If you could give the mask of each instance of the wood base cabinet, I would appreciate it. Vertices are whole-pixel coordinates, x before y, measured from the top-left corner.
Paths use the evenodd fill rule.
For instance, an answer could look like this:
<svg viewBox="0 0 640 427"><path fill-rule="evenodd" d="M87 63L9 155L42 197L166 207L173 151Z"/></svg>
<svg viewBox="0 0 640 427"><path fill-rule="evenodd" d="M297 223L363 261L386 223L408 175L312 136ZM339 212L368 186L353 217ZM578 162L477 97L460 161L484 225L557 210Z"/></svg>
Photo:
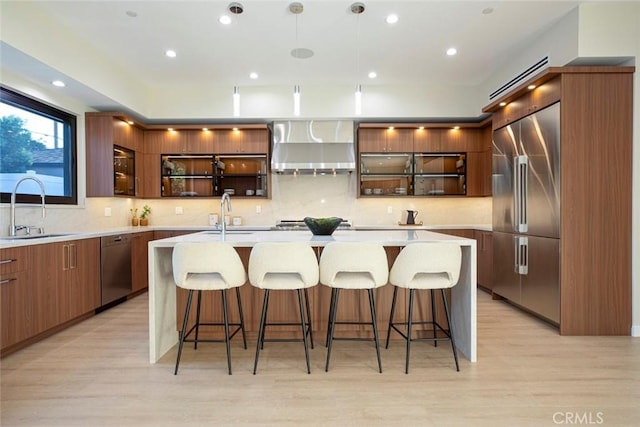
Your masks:
<svg viewBox="0 0 640 427"><path fill-rule="evenodd" d="M100 304L100 240L96 238L4 249L0 250L0 257L2 261L0 273L2 305L2 354L21 348L37 336L93 312Z"/></svg>

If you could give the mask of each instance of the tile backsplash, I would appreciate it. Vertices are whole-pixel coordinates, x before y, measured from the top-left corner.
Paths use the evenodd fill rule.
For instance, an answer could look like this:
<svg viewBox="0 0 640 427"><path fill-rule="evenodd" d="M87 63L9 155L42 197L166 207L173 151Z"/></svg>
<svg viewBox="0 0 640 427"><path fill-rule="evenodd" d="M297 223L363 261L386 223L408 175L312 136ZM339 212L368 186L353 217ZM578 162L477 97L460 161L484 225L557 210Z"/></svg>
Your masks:
<svg viewBox="0 0 640 427"><path fill-rule="evenodd" d="M422 221L425 225L491 225L491 197L459 197L425 198L414 197L357 198L357 174L326 176L292 175L272 175L272 198L268 200L232 197L232 216L241 216L243 225L273 225L278 219L300 219L306 216L338 216L352 221L354 225L393 225L406 220L406 209L419 211L416 222ZM151 207L150 224L161 226L207 226L209 222L209 213L220 213L220 199L139 199L117 198L87 198L85 207L51 206L47 207L47 216L43 221L40 209L35 206L18 206L16 210L18 224L39 225L43 223L47 232L92 231L130 225L130 208L136 207L140 210L145 203ZM9 204L2 204L1 235L7 235L9 221ZM111 216L105 216L106 211L110 211Z"/></svg>

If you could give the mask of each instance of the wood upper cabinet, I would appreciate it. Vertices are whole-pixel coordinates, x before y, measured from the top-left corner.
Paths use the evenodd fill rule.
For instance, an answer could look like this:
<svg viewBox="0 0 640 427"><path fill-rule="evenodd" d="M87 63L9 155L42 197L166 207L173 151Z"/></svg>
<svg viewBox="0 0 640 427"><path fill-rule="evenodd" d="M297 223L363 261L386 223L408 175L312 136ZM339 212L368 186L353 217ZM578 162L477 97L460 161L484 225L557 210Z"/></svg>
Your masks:
<svg viewBox="0 0 640 427"><path fill-rule="evenodd" d="M249 154L267 154L269 151L269 132L265 129L239 129L237 130L214 130L214 137L213 150L209 153L224 154L236 154L240 153Z"/></svg>
<svg viewBox="0 0 640 427"><path fill-rule="evenodd" d="M213 132L200 130L188 129L186 130L148 130L144 132L144 151L148 154L152 153L159 154L205 154L213 152Z"/></svg>
<svg viewBox="0 0 640 427"><path fill-rule="evenodd" d="M121 119L114 117L112 122L113 128L113 144L116 145L127 148L134 151L141 151L143 147L143 131L139 128Z"/></svg>
<svg viewBox="0 0 640 427"><path fill-rule="evenodd" d="M421 129L416 129L413 134L413 151L422 153L431 152L437 153L442 151L442 135L444 131L443 129L435 128L425 128Z"/></svg>
<svg viewBox="0 0 640 427"><path fill-rule="evenodd" d="M358 146L360 152L374 152L409 153L414 151L413 147L414 129L364 128L359 128L358 133Z"/></svg>
<svg viewBox="0 0 640 427"><path fill-rule="evenodd" d="M454 153L463 152L475 152L483 150L482 141L482 131L478 128L462 128L458 129L443 129L441 147L442 152L450 152Z"/></svg>
<svg viewBox="0 0 640 427"><path fill-rule="evenodd" d="M141 129L122 120L117 113L85 113L86 172L86 189L88 197L114 197L114 145L126 148L139 154L143 147L143 133ZM135 193L139 193L138 185L143 172L136 161L135 174Z"/></svg>
<svg viewBox="0 0 640 427"><path fill-rule="evenodd" d="M492 113L493 130L507 125L548 106L560 100L561 90L561 77L558 76L547 81L520 97L508 103Z"/></svg>
<svg viewBox="0 0 640 427"><path fill-rule="evenodd" d="M140 184L143 197L148 198L159 198L161 195L161 155L157 153L148 154L146 153L142 155L142 167L143 173Z"/></svg>
<svg viewBox="0 0 640 427"><path fill-rule="evenodd" d="M31 279L29 275L29 247L17 247L13 248L0 249L0 331L0 348L4 349L28 338L33 335L33 288Z"/></svg>
<svg viewBox="0 0 640 427"><path fill-rule="evenodd" d="M483 152L468 152L466 157L467 171L466 177L467 181L467 191L466 195L474 197L479 196L490 196L492 193L492 151L487 150Z"/></svg>
<svg viewBox="0 0 640 427"><path fill-rule="evenodd" d="M137 233L133 236L132 243L132 289L134 292L148 287L148 243L154 239L154 232L151 231Z"/></svg>

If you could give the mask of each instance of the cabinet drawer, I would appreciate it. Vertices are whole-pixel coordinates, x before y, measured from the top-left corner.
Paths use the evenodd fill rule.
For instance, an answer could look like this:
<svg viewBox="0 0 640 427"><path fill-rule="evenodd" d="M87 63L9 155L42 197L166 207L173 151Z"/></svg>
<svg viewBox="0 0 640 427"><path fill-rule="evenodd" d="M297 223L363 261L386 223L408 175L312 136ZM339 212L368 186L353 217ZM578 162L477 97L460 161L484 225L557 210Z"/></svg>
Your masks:
<svg viewBox="0 0 640 427"><path fill-rule="evenodd" d="M28 255L29 247L18 247L14 248L0 249L0 275L22 271L26 269L28 265Z"/></svg>

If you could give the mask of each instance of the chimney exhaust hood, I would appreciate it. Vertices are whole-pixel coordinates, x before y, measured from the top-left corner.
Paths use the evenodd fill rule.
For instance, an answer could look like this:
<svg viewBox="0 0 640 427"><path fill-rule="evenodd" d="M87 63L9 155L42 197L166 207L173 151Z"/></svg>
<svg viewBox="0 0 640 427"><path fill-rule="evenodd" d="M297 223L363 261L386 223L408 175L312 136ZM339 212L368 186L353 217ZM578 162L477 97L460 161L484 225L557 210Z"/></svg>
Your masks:
<svg viewBox="0 0 640 427"><path fill-rule="evenodd" d="M315 173L319 174L352 172L355 168L354 121L345 120L291 120L287 121L273 121L272 158L271 163L272 173Z"/></svg>

